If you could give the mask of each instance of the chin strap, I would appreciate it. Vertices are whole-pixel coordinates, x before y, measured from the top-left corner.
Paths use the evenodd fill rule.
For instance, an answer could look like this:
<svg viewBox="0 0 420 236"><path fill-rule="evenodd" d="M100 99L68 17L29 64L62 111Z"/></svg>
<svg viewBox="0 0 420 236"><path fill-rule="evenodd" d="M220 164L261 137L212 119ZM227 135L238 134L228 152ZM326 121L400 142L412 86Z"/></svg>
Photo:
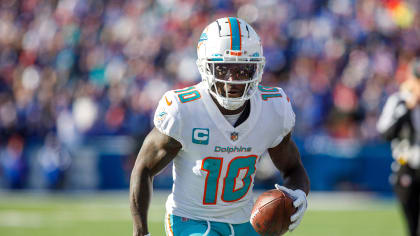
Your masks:
<svg viewBox="0 0 420 236"><path fill-rule="evenodd" d="M238 109L245 104L246 100L238 101L239 102L234 102L228 101L219 96L216 96L216 99L219 104L224 108L228 110L236 110Z"/></svg>

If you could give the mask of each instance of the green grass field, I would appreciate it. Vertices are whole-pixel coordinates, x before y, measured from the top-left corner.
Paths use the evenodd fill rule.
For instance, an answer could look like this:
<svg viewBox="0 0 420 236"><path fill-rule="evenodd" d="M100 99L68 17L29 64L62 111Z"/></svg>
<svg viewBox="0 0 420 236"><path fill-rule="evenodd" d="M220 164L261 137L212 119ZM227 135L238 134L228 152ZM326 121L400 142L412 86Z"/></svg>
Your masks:
<svg viewBox="0 0 420 236"><path fill-rule="evenodd" d="M131 235L131 221L128 202L128 193L74 194L58 194L51 195L20 193L10 193L0 192L0 235L5 236L91 236ZM299 228L287 235L294 236L401 236L405 235L402 218L395 202L351 194L333 194L325 195L313 194L309 200L310 206ZM164 235L163 219L164 215L164 200L166 193L156 193L150 209L150 228L153 236Z"/></svg>

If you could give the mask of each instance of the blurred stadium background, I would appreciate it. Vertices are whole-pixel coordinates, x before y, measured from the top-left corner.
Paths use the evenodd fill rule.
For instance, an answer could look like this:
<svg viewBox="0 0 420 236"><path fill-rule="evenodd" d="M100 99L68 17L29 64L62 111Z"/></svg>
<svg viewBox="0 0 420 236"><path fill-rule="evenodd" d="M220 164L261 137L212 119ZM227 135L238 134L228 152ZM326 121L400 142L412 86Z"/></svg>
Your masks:
<svg viewBox="0 0 420 236"><path fill-rule="evenodd" d="M128 178L137 153L145 136L152 126L151 118L158 100L166 90L185 87L201 80L195 65L197 41L202 30L209 22L223 16L237 16L249 22L261 36L267 61L262 85L283 87L292 100L297 119L294 135L312 183L308 212L303 223L293 235L404 235L403 222L389 182L392 160L389 145L380 139L375 128L377 119L385 100L403 81L408 62L420 50L420 3L415 0L267 0L123 0L1 0L0 8L0 235L130 235L131 225L128 204ZM169 168L155 178L156 195L151 210L151 232L155 235L163 235L163 203L171 184L171 173ZM256 185L257 191L272 188L273 183L282 181L266 161L261 166Z"/></svg>

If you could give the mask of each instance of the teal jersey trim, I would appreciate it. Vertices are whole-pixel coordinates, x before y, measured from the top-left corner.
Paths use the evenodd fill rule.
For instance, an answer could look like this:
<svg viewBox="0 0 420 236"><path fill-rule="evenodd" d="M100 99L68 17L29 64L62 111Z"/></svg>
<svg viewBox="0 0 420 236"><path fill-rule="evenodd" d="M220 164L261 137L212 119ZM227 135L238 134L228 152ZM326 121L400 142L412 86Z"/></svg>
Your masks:
<svg viewBox="0 0 420 236"><path fill-rule="evenodd" d="M275 87L265 87L267 86L258 85L258 89L262 92L279 92L279 89Z"/></svg>
<svg viewBox="0 0 420 236"><path fill-rule="evenodd" d="M190 90L195 89L195 87L193 86L185 88L184 89L174 90L175 93L179 93L186 92Z"/></svg>
<svg viewBox="0 0 420 236"><path fill-rule="evenodd" d="M282 95L280 94L261 94L263 100L266 101L270 98L278 97L282 97Z"/></svg>

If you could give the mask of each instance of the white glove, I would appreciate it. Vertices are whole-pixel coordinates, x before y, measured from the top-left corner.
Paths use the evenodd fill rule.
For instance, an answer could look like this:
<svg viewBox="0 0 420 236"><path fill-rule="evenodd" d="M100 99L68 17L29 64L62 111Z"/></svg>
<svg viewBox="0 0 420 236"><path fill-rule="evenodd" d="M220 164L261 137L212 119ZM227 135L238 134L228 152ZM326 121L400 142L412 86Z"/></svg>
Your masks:
<svg viewBox="0 0 420 236"><path fill-rule="evenodd" d="M305 192L299 189L295 190L293 190L277 184L275 184L275 188L279 190L281 190L287 193L293 200L293 206L297 208L297 211L290 218L291 222L292 222L289 226L289 231L293 231L300 223L307 208L307 201Z"/></svg>

